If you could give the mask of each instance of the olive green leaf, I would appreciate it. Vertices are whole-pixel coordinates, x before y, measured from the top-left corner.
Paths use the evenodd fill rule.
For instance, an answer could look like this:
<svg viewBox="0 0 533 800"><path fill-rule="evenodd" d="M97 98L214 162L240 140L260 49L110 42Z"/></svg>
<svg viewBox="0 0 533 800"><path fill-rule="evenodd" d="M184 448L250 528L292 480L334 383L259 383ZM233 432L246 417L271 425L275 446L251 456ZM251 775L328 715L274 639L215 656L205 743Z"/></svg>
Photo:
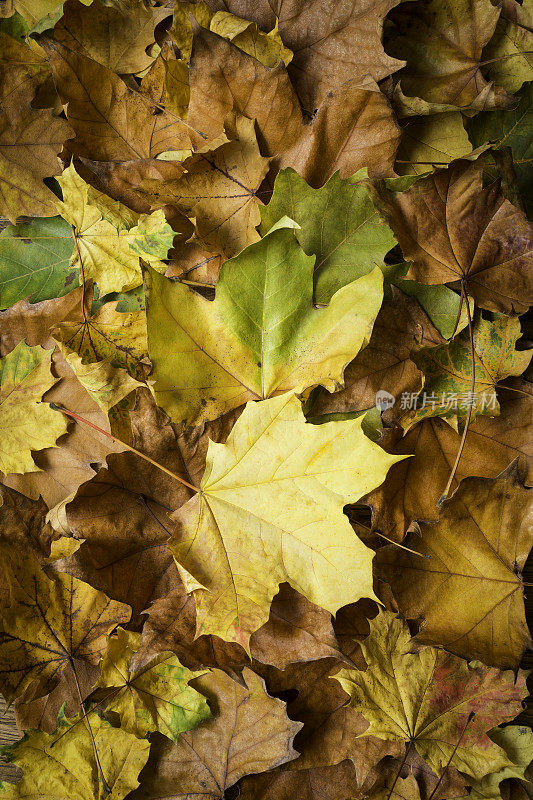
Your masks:
<svg viewBox="0 0 533 800"><path fill-rule="evenodd" d="M298 240L306 255L316 255L314 278L316 303L328 303L336 291L350 282L369 273L376 265L385 271L383 260L387 252L395 246L396 240L388 225L382 221L369 195L365 181L367 174L365 169L344 180L336 172L321 189L313 189L291 167L280 171L276 178L273 195L268 205L261 208L261 231L265 233L284 216L291 218L300 226L295 232Z"/></svg>
<svg viewBox="0 0 533 800"><path fill-rule="evenodd" d="M487 71L487 76L496 83L502 86L508 91L513 93L520 89L523 83L533 77L533 0L504 0L500 17L493 36L483 53L483 59L488 62Z"/></svg>
<svg viewBox="0 0 533 800"><path fill-rule="evenodd" d="M63 296L78 285L78 271L70 266L70 259L72 255L73 239L71 226L59 216L51 218L38 218L29 222L5 228L0 234L0 308L4 309L27 297L33 303Z"/></svg>
<svg viewBox="0 0 533 800"><path fill-rule="evenodd" d="M318 309L312 305L314 257L304 254L291 228L280 227L223 264L216 289L216 299L211 302L177 282L172 282L150 269L147 274L147 299L148 349L153 365L154 390L158 404L177 422L184 421L190 424L213 418L252 399L257 400L292 390L300 392L319 384L332 391L342 385L344 367L367 342L382 300L382 273L378 268L338 290L326 308Z"/></svg>
<svg viewBox="0 0 533 800"><path fill-rule="evenodd" d="M477 147L488 141L494 142L497 147L510 147L518 185L526 212L531 218L533 211L533 82L525 85L518 95L520 102L516 108L508 111L492 111L478 115L469 121L468 128L469 137L473 145ZM497 177L495 170L493 177Z"/></svg>
<svg viewBox="0 0 533 800"><path fill-rule="evenodd" d="M67 432L67 420L65 416L51 409L47 403L41 402L43 394L57 382L50 370L52 351L46 350L39 346L29 347L23 339L5 358L0 360L0 470L6 474L31 472L39 470L32 457L31 452L55 446L58 438Z"/></svg>

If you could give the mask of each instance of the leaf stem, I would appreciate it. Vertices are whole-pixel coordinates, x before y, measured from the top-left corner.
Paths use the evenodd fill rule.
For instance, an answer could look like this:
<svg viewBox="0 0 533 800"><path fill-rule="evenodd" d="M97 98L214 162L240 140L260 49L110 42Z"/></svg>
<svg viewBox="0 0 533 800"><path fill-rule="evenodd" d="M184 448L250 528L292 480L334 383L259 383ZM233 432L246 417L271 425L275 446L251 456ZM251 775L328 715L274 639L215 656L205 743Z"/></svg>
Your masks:
<svg viewBox="0 0 533 800"><path fill-rule="evenodd" d="M91 740L92 746L97 767L100 779L102 783L104 790L107 794L111 794L111 789L106 780L100 761L93 732L89 720L88 715L84 714L83 700L79 683L75 667L72 658L71 660L71 666L75 681L80 707L80 712L84 718L85 723Z"/></svg>
<svg viewBox="0 0 533 800"><path fill-rule="evenodd" d="M443 778L453 759L461 741L470 723L475 717L475 712L470 712L468 719L460 736L455 745L451 755L446 765L442 771L440 776L433 790L427 800L432 800L438 788L441 783Z"/></svg>
<svg viewBox="0 0 533 800"><path fill-rule="evenodd" d="M384 539L391 544L396 546L406 551L418 556L423 557L427 559L431 559L431 555L429 554L420 553L406 546L394 541L378 531L372 531L376 534Z"/></svg>
<svg viewBox="0 0 533 800"><path fill-rule="evenodd" d="M82 284L82 293L81 302L83 318L87 324L88 320L85 305L86 284L85 280L84 267L78 240L75 227L73 224L71 226L79 263L80 267L80 272Z"/></svg>
<svg viewBox="0 0 533 800"><path fill-rule="evenodd" d="M126 449L145 460L168 475L196 493L200 493L200 488L188 482L175 473L163 466L135 448L127 444L120 439L91 422L85 419L76 413L54 403L49 403L50 408L65 414L80 422L84 423L101 434L123 446Z"/></svg>
<svg viewBox="0 0 533 800"><path fill-rule="evenodd" d="M400 777L401 773L411 749L413 744L413 740L410 740L405 752L403 759L397 772L387 798L387 800L391 800L394 789L399 777Z"/></svg>
<svg viewBox="0 0 533 800"><path fill-rule="evenodd" d="M475 382L475 354L472 321L468 295L465 286L465 278L461 278L462 295L464 292L468 321L468 325L471 353L471 366L472 370L471 387L471 396L464 428L457 455L446 486L443 493L437 502L437 506L440 507L448 497L464 448L471 418L474 400Z"/></svg>

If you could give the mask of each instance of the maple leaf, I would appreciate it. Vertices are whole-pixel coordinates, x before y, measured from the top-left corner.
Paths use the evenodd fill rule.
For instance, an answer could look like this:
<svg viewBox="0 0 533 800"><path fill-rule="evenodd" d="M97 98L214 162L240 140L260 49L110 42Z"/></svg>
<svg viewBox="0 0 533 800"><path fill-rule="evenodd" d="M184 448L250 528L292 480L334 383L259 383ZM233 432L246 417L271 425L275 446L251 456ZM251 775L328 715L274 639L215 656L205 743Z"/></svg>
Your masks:
<svg viewBox="0 0 533 800"><path fill-rule="evenodd" d="M232 256L240 252L243 248L259 239L256 228L260 221L257 191L268 169L268 160L260 155L255 134L253 120L237 118L234 129L227 129L234 141L226 141L212 149L204 149L183 161L184 174L175 180L161 181L149 178L143 180L142 189L152 194L152 206L173 206L195 220L196 235L208 250Z"/></svg>
<svg viewBox="0 0 533 800"><path fill-rule="evenodd" d="M270 604L281 582L286 581L313 602L334 614L340 607L363 596L373 597L370 573L371 554L357 538L341 509L381 482L393 460L363 435L360 420L312 426L305 423L299 401L290 393L257 404L249 402L224 445L210 444L200 493L172 516L178 528L169 545L179 567L193 576L197 611L197 633L212 633L248 646L249 636L267 621ZM334 530L335 544L330 542Z"/></svg>
<svg viewBox="0 0 533 800"><path fill-rule="evenodd" d="M0 449L0 469L5 473L22 473L35 471L39 469L32 458L31 451L38 451L55 445L57 439L67 431L67 421L65 417L51 410L47 403L41 402L43 394L55 384L56 380L50 371L51 359L51 352L39 347L29 347L23 340L4 358L0 360L0 426L2 430L2 443Z"/></svg>
<svg viewBox="0 0 533 800"><path fill-rule="evenodd" d="M335 766L301 770L287 770L282 768L244 778L240 784L240 800L293 800L297 798L301 800L340 800L358 796L360 787L356 779L353 765L347 760Z"/></svg>
<svg viewBox="0 0 533 800"><path fill-rule="evenodd" d="M408 617L421 619L422 625L416 640L426 643L441 645L463 657L477 658L488 664L504 668L516 668L530 640L524 609L523 585L520 573L533 544L528 518L531 499L519 476L517 465L515 461L499 477L491 479L470 477L463 480L454 494L442 507L437 524L420 524L420 536L414 532L407 540L429 558L421 558L403 550L392 553L389 547L383 549L377 559L379 575L390 584L401 609Z"/></svg>
<svg viewBox="0 0 533 800"><path fill-rule="evenodd" d="M313 189L291 168L280 171L276 177L273 194L269 204L261 208L261 232L264 236L273 225L286 216L298 223L295 234L303 250L309 255L315 255L314 280L315 286L314 297L316 303L329 303L335 291L372 270L375 265L385 270L383 260L388 251L395 247L396 241L390 229L380 218L374 206L365 183L365 170L346 180L341 180L336 172L321 189Z"/></svg>
<svg viewBox="0 0 533 800"><path fill-rule="evenodd" d="M2 797L8 800L23 798L30 800L40 800L45 797L55 800L62 800L67 797L77 800L121 800L139 785L138 776L148 758L150 747L149 741L138 739L126 731L115 728L92 712L87 717L92 733L102 772L109 791L104 788L100 778L89 732L79 718L68 718L60 714L56 731L52 735L39 731L31 731L19 742L4 751L12 762L23 769L25 774L15 786L2 785Z"/></svg>
<svg viewBox="0 0 533 800"><path fill-rule="evenodd" d="M31 39L27 42L20 41L4 32L0 32L0 101L2 106L7 105L6 111L12 119L24 111L24 107L31 99L32 94L46 79L51 74L42 50L35 40Z"/></svg>
<svg viewBox="0 0 533 800"><path fill-rule="evenodd" d="M84 316L79 303L51 330L56 342L65 344L69 349L78 353L84 364L108 360L113 367L119 367L128 371L131 376L135 375L137 365L147 354L146 314L144 310L118 311L119 302L104 303L94 314L90 313L91 295L86 286L85 299L85 314Z"/></svg>
<svg viewBox="0 0 533 800"><path fill-rule="evenodd" d="M328 94L320 105L310 124L303 128L302 134L295 144L275 160L278 167L292 167L314 188L321 186L338 170L341 178L348 178L359 170L366 167L371 178L388 177L395 175L393 167L401 131L395 119L391 106L374 80L367 78L352 81L336 91Z"/></svg>
<svg viewBox="0 0 533 800"><path fill-rule="evenodd" d="M349 80L369 75L376 80L386 77L401 67L402 63L385 54L381 41L381 35L384 18L396 2L392 0L381 2L361 0L345 0L337 5L333 14L330 8L322 4L310 5L303 0L294 0L288 8L281 0L270 2L266 0L213 0L210 4L213 9L229 11L248 20L254 21L262 30L271 30L278 22L280 35L284 44L293 51L294 56L289 66L289 72L304 108L312 112L328 92L346 84Z"/></svg>
<svg viewBox="0 0 533 800"><path fill-rule="evenodd" d="M453 656L428 647L419 653L409 653L410 635L407 625L390 612L382 611L370 624L370 636L360 644L368 667L366 671L342 670L336 677L351 698L351 704L367 718L371 725L364 734L410 743L439 776L452 755L452 765L477 779L511 764L505 752L491 741L486 734L496 721L506 721L520 710L525 686L523 675L514 684L514 675L481 666L472 666Z"/></svg>
<svg viewBox="0 0 533 800"><path fill-rule="evenodd" d="M416 2L394 9L389 17L395 24L394 32L389 32L388 51L394 56L407 60L407 65L401 75L402 90L408 95L415 95L433 103L449 104L465 109L482 110L488 108L508 108L513 106L513 98L503 88L487 83L481 72L481 61L482 49L489 41L496 27L500 13L500 8L491 4L490 0L460 0L451 6L444 6L436 0L428 2Z"/></svg>
<svg viewBox="0 0 533 800"><path fill-rule="evenodd" d="M122 729L142 739L147 733L157 730L176 743L181 732L195 728L211 715L205 698L188 684L203 672L192 672L181 665L177 658L170 653L162 653L140 669L132 669L130 663L140 644L141 634L126 631L119 627L115 635L109 639L107 649L101 660L101 675L95 686L93 699L102 701L108 711L114 711L120 715Z"/></svg>
<svg viewBox="0 0 533 800"><path fill-rule="evenodd" d="M51 39L42 38L41 43L49 59L58 93L63 103L67 104L67 118L77 135L70 148L76 155L103 161L126 161L139 158L149 158L170 149L186 149L190 147L190 130L180 118L167 112L155 115L153 104L136 89L132 88L111 70L78 52L70 49Z"/></svg>
<svg viewBox="0 0 533 800"><path fill-rule="evenodd" d="M250 670L244 669L245 686L240 686L219 670L196 680L195 684L218 711L218 716L203 723L197 730L183 733L175 745L160 737L153 740L151 757L141 777L141 788L132 796L132 800L165 796L171 796L177 800L198 796L210 800L217 800L224 796L224 791L244 775L274 767L296 757L297 753L292 747L292 741L301 724L288 719L283 701L268 696L261 679Z"/></svg>
<svg viewBox="0 0 533 800"><path fill-rule="evenodd" d="M58 179L63 193L63 201L56 201L57 208L74 230L74 253L71 259L72 266L82 266L86 277L97 281L103 295L113 291L126 291L143 283L139 260L141 258L155 269L164 272L166 268L160 258L166 258L175 234L166 222L162 211L138 217L133 212L108 198L85 182L71 164Z"/></svg>
<svg viewBox="0 0 533 800"><path fill-rule="evenodd" d="M406 778L397 777L393 774L388 776L381 786L372 790L368 796L369 800L420 800L420 790L416 780L412 774L408 774Z"/></svg>
<svg viewBox="0 0 533 800"><path fill-rule="evenodd" d="M95 5L90 6L68 0L64 6L63 15L54 29L55 39L65 47L88 57L120 75L141 72L152 64L154 57L147 52L155 42L154 37L154 27L164 18L170 16L170 11L164 8L147 8L141 4L131 2L128 7Z"/></svg>
<svg viewBox="0 0 533 800"><path fill-rule="evenodd" d="M497 772L485 776L479 781L472 781L471 796L476 800L483 798L501 798L499 783L510 778L518 778L526 780L525 771L532 761L533 743L533 732L530 728L514 725L510 725L504 728L495 728L489 732L490 738L505 751L512 762L512 766L508 766Z"/></svg>
<svg viewBox="0 0 533 800"><path fill-rule="evenodd" d="M0 641L0 686L8 702L21 695L32 681L38 681L40 695L46 694L58 684L64 668L73 669L73 659L81 659L96 665L106 648L106 636L118 624L128 622L131 610L128 606L110 599L87 584L74 578L56 573L48 577L34 557L23 557L11 550L8 575L11 589L12 603L2 614Z"/></svg>
<svg viewBox="0 0 533 800"><path fill-rule="evenodd" d="M497 182L483 189L480 168L474 164L459 160L446 170L439 171L416 182L408 191L389 196L385 201L390 218L389 222L399 242L406 259L413 260L407 276L425 284L446 283L462 280L469 295L483 308L504 313L523 313L533 302L531 295L531 230L522 212L505 199Z"/></svg>
<svg viewBox="0 0 533 800"><path fill-rule="evenodd" d="M378 268L339 290L325 309L315 309L312 304L314 258L306 255L299 245L292 229L280 227L224 264L217 285L215 302L208 301L185 286L149 272L146 278L149 298L147 317L149 352L153 365L154 387L157 400L174 420L190 422L212 418L251 399L260 399L291 390L299 392L321 383L330 391L341 385L344 366L368 340L382 297L382 273ZM173 342L169 355L169 336Z"/></svg>
<svg viewBox="0 0 533 800"><path fill-rule="evenodd" d="M4 309L29 296L32 303L60 297L75 288L78 282L78 272L72 269L69 262L72 254L72 228L60 216L46 219L35 219L28 223L15 226L9 226L0 233L0 307Z"/></svg>
<svg viewBox="0 0 533 800"><path fill-rule="evenodd" d="M447 422L438 418L430 418L413 427L404 437L402 429L391 429L384 431L379 443L389 452L396 454L413 454L413 457L392 467L382 485L364 499L373 508L373 527L396 541L401 541L412 520L436 521L438 517L438 503L460 445L461 437ZM462 479L470 475L493 478L503 471L516 456L520 456L521 468L525 468L528 461L532 461L533 453L530 446L531 436L532 402L530 385L522 381L508 391L501 405L500 415L494 418L480 416L469 426L463 451L451 489L455 490ZM424 493L420 492L420 485L424 485Z"/></svg>
<svg viewBox="0 0 533 800"><path fill-rule="evenodd" d="M474 419L478 414L497 414L499 410L495 385L510 375L520 375L527 367L533 355L533 351L517 351L514 344L521 335L520 324L516 317L507 317L500 315L492 323L479 317L473 326L473 355L469 331L463 331L449 343L435 347L423 348L413 355L413 360L424 373L424 391L427 402L416 403L415 410L405 413L402 424L406 430L421 420L433 416L456 419L463 425L469 409L461 398L468 397L468 403L472 402L470 419ZM450 397L460 399L456 406L448 401ZM474 360L475 375L471 374Z"/></svg>
<svg viewBox="0 0 533 800"><path fill-rule="evenodd" d="M88 363L84 363L79 355L64 344L60 344L60 348L65 360L73 370L80 383L90 396L109 417L113 408L139 387L145 385L132 377L122 368L116 368L107 360Z"/></svg>
<svg viewBox="0 0 533 800"><path fill-rule="evenodd" d="M294 144L303 131L303 121L298 99L284 65L277 61L269 68L230 42L202 27L195 33L190 68L190 85L191 95L187 119L188 123L213 139L223 132L225 116L230 112L234 111L256 121L259 140L264 155L271 156L286 150Z"/></svg>
<svg viewBox="0 0 533 800"><path fill-rule="evenodd" d="M483 57L487 62L487 73L490 78L510 92L514 93L521 88L525 81L531 80L533 65L532 51L533 47L533 8L531 0L527 0L522 4L513 0L505 0L502 5L502 10L493 35L483 53Z"/></svg>

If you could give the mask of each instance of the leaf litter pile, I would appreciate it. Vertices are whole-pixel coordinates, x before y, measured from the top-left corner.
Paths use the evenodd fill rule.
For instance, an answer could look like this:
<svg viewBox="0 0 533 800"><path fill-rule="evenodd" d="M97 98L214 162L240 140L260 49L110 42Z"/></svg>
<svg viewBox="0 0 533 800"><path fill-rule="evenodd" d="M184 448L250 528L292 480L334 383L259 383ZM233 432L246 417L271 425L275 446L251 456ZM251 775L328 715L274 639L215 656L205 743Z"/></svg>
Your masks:
<svg viewBox="0 0 533 800"><path fill-rule="evenodd" d="M7 221L0 235L0 689L24 738L2 750L14 780L0 782L0 797L51 800L357 800L444 800L448 798L523 800L533 797L533 733L522 721L527 694L524 654L531 644L525 612L523 570L533 543L528 461L532 448L531 275L533 4L514 0L285 0L168 0L3 0L0 12L0 213Z"/></svg>

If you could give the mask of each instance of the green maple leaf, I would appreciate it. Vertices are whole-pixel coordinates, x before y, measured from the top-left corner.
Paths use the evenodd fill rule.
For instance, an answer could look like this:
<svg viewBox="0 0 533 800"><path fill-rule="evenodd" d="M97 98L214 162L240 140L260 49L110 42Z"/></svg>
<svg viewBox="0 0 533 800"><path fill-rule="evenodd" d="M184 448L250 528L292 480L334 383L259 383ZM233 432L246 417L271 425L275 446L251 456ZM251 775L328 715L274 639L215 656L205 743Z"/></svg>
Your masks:
<svg viewBox="0 0 533 800"><path fill-rule="evenodd" d="M78 285L78 271L71 268L70 259L72 255L73 241L71 226L60 217L33 219L31 222L5 228L0 234L0 308L4 309L29 296L30 302L34 303L63 296Z"/></svg>
<svg viewBox="0 0 533 800"><path fill-rule="evenodd" d="M216 298L212 303L178 282L172 282L150 269L147 274L147 302L148 350L153 364L154 390L158 402L176 422L194 423L215 417L252 399L258 400L293 390L299 392L320 384L332 391L342 385L344 367L368 341L382 298L382 273L378 268L339 290L326 308L318 309L312 305L314 257L307 256L299 245L292 229L280 227L223 264L216 290Z"/></svg>
<svg viewBox="0 0 533 800"><path fill-rule="evenodd" d="M321 189L313 189L291 168L280 170L276 178L273 195L268 205L261 208L261 229L264 234L284 216L291 218L300 226L296 231L296 236L306 254L316 256L314 276L316 303L328 303L336 291L350 282L368 273L377 266L386 271L383 260L387 252L395 246L396 240L388 225L382 221L370 198L365 182L366 170L361 170L350 178L343 181L336 172Z"/></svg>
<svg viewBox="0 0 533 800"><path fill-rule="evenodd" d="M339 608L362 597L372 597L372 552L359 540L343 512L344 505L353 502L383 481L390 466L400 458L387 454L363 434L360 419L313 425L306 423L298 399L291 393L257 403L249 402L224 445L210 442L200 492L173 515L179 530L169 544L187 587L195 593L197 612L197 634L212 633L248 647L249 635L267 621L271 600L285 580L314 603L335 614Z"/></svg>

